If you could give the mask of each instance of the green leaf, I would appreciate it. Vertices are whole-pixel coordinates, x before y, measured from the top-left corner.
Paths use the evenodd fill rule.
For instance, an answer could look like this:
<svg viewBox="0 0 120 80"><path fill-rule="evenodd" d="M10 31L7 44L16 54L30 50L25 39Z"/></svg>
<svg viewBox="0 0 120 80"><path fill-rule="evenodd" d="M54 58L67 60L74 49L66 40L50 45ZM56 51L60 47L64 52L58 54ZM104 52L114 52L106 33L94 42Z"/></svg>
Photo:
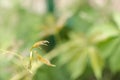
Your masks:
<svg viewBox="0 0 120 80"><path fill-rule="evenodd" d="M113 53L114 50L116 50L116 48L119 42L119 38L112 38L104 42L98 44L97 46L99 50L99 52L100 52L102 57L105 59L109 58Z"/></svg>
<svg viewBox="0 0 120 80"><path fill-rule="evenodd" d="M109 38L118 36L119 34L118 30L117 30L113 24L107 22L105 23L98 23L93 26L90 31L89 33L88 31L88 35L92 43L96 43L103 42L109 39Z"/></svg>
<svg viewBox="0 0 120 80"><path fill-rule="evenodd" d="M80 51L76 53L77 54L73 56L73 57L68 64L68 69L72 75L71 78L74 79L75 79L82 75L86 68L87 60L87 53L85 49L82 51Z"/></svg>
<svg viewBox="0 0 120 80"><path fill-rule="evenodd" d="M120 59L120 38L119 41L116 47L116 50L115 48L112 54L112 55L109 60L110 68L113 72L115 72L120 71L120 63L119 65L120 61L119 62Z"/></svg>
<svg viewBox="0 0 120 80"><path fill-rule="evenodd" d="M41 80L39 79L46 80L70 80L69 73L67 72L65 67L59 67L51 68L53 67L48 67L44 65L45 66L40 67L34 75L32 80Z"/></svg>
<svg viewBox="0 0 120 80"><path fill-rule="evenodd" d="M70 51L67 51L63 52L62 56L61 54L58 62L60 65L63 65L69 62L74 55L76 55L76 53L80 50L77 48Z"/></svg>
<svg viewBox="0 0 120 80"><path fill-rule="evenodd" d="M116 12L114 13L113 14L113 19L117 25L117 26L120 31L120 13Z"/></svg>
<svg viewBox="0 0 120 80"><path fill-rule="evenodd" d="M89 50L89 55L91 63L91 65L93 69L95 75L98 80L102 78L102 74L103 64L103 60L99 54L98 53L96 49L94 48L96 47L91 46L90 48L89 46L88 52Z"/></svg>

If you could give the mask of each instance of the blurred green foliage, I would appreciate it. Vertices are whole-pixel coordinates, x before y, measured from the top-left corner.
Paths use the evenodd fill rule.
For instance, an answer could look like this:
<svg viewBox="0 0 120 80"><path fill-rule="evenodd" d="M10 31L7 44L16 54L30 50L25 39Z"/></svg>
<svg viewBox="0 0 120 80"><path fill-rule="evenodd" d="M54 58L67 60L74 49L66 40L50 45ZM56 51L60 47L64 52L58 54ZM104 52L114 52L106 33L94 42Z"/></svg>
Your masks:
<svg viewBox="0 0 120 80"><path fill-rule="evenodd" d="M76 6L71 6L68 8L68 12L73 13L68 17L64 16L61 11L58 15L55 5L54 1L47 0L47 6L49 7L46 14L43 15L37 14L31 11L25 9L18 3L13 3L16 4L15 8L9 9L4 9L2 6L0 9L0 20L0 34L0 71L1 69L0 76L0 80L118 80L120 79L119 74L120 76L120 66L119 62L120 58L120 38L119 34L120 30L120 14L117 12L110 12L105 8L95 8L89 4L90 3L86 0L80 0L82 1L76 0ZM44 55L45 57L49 59L56 65L58 66L54 67L50 67L42 64L36 61L34 62L35 66L33 64L33 74L31 74L23 67L28 64L29 50L33 44L37 41L41 40L45 40L45 39L49 41L50 45L46 47L44 45L40 51L40 54ZM24 58L23 62L15 56L9 53L16 52L16 54L21 54ZM10 51L12 52L6 52L2 50ZM66 17L66 19L65 19L61 17ZM3 53L8 53L6 54L1 54ZM103 10L106 9L106 11Z"/></svg>

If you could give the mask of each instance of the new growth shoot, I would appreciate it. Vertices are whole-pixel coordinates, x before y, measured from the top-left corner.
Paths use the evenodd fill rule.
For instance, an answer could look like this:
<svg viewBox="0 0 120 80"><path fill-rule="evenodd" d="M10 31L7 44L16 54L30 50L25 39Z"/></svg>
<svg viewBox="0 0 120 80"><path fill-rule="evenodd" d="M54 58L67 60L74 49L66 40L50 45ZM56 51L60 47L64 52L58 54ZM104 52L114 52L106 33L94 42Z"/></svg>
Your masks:
<svg viewBox="0 0 120 80"><path fill-rule="evenodd" d="M52 63L48 60L42 57L37 51L33 51L34 48L38 48L43 45L46 46L48 46L49 42L46 40L42 41L39 41L34 44L33 45L31 49L30 50L30 54L29 59L30 59L28 67L28 69L31 69L32 68L33 54L36 55L38 60L49 66L55 67L55 65L51 64Z"/></svg>

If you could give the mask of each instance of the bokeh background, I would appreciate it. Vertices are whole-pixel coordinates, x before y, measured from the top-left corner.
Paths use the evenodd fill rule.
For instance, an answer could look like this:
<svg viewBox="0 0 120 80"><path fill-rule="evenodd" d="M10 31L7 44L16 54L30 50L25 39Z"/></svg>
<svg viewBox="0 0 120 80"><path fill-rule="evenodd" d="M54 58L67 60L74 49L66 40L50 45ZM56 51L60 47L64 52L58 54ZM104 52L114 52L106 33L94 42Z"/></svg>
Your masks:
<svg viewBox="0 0 120 80"><path fill-rule="evenodd" d="M0 80L120 80L120 4L119 6L120 0L0 0ZM32 64L32 75L26 68L29 61L29 55L31 46L36 42L41 40L47 40L50 42L49 46L41 46L42 49L38 49L40 55L49 59L52 63L56 65L56 67L51 67L41 63L41 62L37 61L34 55L34 60Z"/></svg>

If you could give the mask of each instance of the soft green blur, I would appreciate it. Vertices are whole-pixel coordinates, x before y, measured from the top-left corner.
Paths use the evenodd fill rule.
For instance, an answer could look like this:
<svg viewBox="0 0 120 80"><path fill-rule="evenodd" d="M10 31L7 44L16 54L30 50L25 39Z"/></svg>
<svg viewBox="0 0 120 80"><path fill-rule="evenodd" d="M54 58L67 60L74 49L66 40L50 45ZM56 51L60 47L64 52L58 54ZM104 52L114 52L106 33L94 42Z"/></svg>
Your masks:
<svg viewBox="0 0 120 80"><path fill-rule="evenodd" d="M119 6L120 0L0 0L0 80L120 80L120 41L120 11ZM35 54L34 57L31 70L32 74L27 68L29 60L30 49L34 43L41 40L47 40L50 42L48 46L42 46L41 49L36 49L42 56L51 61L51 63L56 65L56 67L51 67L44 64L37 60Z"/></svg>

